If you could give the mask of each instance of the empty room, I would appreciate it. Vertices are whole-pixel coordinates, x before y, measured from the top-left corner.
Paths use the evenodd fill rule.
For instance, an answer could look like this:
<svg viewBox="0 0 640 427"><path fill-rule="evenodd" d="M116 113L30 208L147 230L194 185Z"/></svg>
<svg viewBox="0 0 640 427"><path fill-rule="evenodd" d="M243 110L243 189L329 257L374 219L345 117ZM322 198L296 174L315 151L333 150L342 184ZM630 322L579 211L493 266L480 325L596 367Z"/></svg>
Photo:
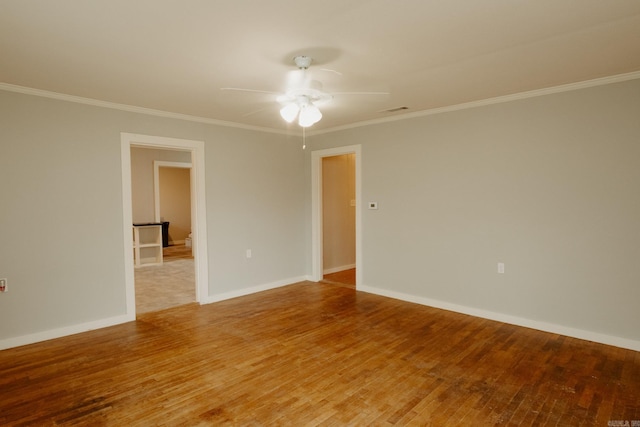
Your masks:
<svg viewBox="0 0 640 427"><path fill-rule="evenodd" d="M640 4L636 0L487 1L349 0L308 1L2 0L0 10L0 425L296 425L407 425L640 426ZM169 196L162 179L174 182Z"/></svg>

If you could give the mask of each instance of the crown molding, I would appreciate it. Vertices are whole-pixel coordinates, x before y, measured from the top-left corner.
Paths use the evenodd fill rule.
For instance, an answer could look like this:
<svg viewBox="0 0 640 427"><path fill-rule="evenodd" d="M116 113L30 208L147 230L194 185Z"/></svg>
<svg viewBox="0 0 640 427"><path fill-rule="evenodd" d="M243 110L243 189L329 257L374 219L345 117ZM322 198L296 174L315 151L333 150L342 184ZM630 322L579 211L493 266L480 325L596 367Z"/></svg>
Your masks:
<svg viewBox="0 0 640 427"><path fill-rule="evenodd" d="M372 125L391 122L432 115L456 111L503 103L553 94L577 90L627 81L636 79L640 79L640 71L610 76L540 89L464 103L403 114L385 118L369 120L323 130L314 131L307 134L317 135Z"/></svg>
<svg viewBox="0 0 640 427"><path fill-rule="evenodd" d="M376 119L320 130L307 130L307 136L318 135L367 126L450 112L497 104L587 88L632 80L640 78L640 71L626 73L578 82L518 93L425 110ZM129 105L59 93L0 82L0 90L8 91L94 106L107 108L136 113L221 126L270 133L300 136L303 132L296 130L283 130L247 125L226 121Z"/></svg>
<svg viewBox="0 0 640 427"><path fill-rule="evenodd" d="M234 122L220 120L154 109L94 99L27 87L0 82L0 90L1 90L54 99L64 101L88 105L136 113L181 120L196 122L263 132L289 135L294 134L290 131L286 131L269 128L241 124Z"/></svg>

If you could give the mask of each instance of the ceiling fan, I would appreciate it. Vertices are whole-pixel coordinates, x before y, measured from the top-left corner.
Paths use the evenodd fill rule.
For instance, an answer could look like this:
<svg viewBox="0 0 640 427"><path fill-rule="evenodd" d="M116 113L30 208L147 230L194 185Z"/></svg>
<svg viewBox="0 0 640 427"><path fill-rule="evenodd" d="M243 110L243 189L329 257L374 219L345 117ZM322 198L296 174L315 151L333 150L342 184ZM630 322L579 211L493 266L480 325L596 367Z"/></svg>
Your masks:
<svg viewBox="0 0 640 427"><path fill-rule="evenodd" d="M319 106L331 101L335 95L388 95L388 92L337 92L331 93L323 91L323 86L320 81L312 79L307 71L313 60L310 56L300 55L292 58L298 70L290 74L286 91L277 95L276 101L281 105L280 112L281 117L288 123L292 123L297 119L297 123L304 128L309 127L318 122L322 116ZM229 90L277 94L276 92L230 87L225 87L220 90ZM323 71L330 71L339 74L340 73L333 70L323 69Z"/></svg>

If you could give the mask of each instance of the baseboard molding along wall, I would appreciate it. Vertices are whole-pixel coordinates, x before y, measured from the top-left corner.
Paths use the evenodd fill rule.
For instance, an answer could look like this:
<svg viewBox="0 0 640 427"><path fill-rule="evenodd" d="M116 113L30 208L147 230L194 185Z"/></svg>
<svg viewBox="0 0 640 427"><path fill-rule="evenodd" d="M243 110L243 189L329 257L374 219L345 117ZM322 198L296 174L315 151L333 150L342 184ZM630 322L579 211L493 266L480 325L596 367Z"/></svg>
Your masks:
<svg viewBox="0 0 640 427"><path fill-rule="evenodd" d="M350 269L356 268L356 264L349 264L351 265L340 266L327 269L323 269L323 274L330 274Z"/></svg>
<svg viewBox="0 0 640 427"><path fill-rule="evenodd" d="M135 321L135 313L133 316L125 315L69 326L16 337L0 340L0 350L26 345L71 335L112 326L132 321Z"/></svg>
<svg viewBox="0 0 640 427"><path fill-rule="evenodd" d="M201 304L205 304L217 302L243 296L249 295L255 293L277 288L308 280L308 276L300 276L292 278L285 279L269 283L241 289L229 292L211 295L204 298L201 302Z"/></svg>
<svg viewBox="0 0 640 427"><path fill-rule="evenodd" d="M603 334L530 319L464 306L412 295L387 290L368 286L358 286L357 290L404 301L474 316L500 322L580 339L637 351L640 351L640 341L632 340L620 337Z"/></svg>
<svg viewBox="0 0 640 427"><path fill-rule="evenodd" d="M640 351L640 341L634 340L548 323L460 305L368 286L358 286L356 290L391 298L446 310L542 331L637 351ZM120 324L136 320L134 316L125 315L119 316L21 336L0 340L0 350L21 346ZM311 281L310 275L291 278L229 292L207 296L200 304L207 304L252 294L304 281Z"/></svg>
<svg viewBox="0 0 640 427"><path fill-rule="evenodd" d="M0 340L0 350L26 345L89 331L137 320L135 314L131 316L125 315L99 320L41 332ZM247 295L296 283L309 280L309 275L291 278L230 292L207 296L199 304L206 304L216 302Z"/></svg>

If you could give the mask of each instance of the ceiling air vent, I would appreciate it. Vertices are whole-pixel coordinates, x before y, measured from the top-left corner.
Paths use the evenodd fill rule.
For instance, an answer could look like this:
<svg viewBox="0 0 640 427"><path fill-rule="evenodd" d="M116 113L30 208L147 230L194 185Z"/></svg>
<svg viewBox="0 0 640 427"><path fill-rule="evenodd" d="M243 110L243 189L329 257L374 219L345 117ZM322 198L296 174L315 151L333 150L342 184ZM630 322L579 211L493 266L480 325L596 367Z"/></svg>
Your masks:
<svg viewBox="0 0 640 427"><path fill-rule="evenodd" d="M401 106L401 107L392 108L390 109L380 111L383 112L387 112L392 113L404 110L408 110L409 108L405 106Z"/></svg>

